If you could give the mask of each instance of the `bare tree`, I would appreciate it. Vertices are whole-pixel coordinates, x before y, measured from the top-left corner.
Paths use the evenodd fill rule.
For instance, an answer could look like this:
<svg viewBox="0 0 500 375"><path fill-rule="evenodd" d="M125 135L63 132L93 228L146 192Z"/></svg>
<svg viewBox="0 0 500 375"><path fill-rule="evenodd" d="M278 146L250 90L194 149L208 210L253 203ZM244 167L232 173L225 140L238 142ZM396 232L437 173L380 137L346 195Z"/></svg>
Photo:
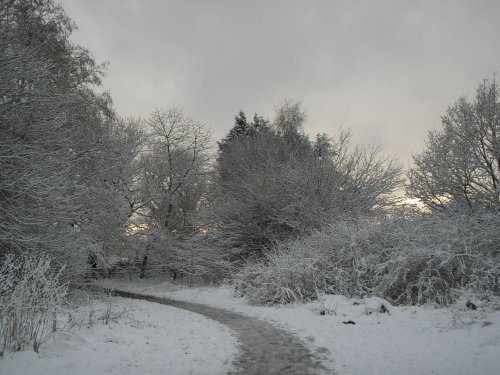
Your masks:
<svg viewBox="0 0 500 375"><path fill-rule="evenodd" d="M429 132L425 151L413 157L414 166L409 173L410 182L407 189L409 195L420 199L430 209L442 211L456 210L477 211L486 210L499 212L500 206L500 104L498 87L494 78L492 81L486 80L478 87L473 102L464 97L459 99L450 107L442 118L442 129Z"/></svg>
<svg viewBox="0 0 500 375"><path fill-rule="evenodd" d="M276 128L277 132L284 136L289 136L293 134L301 133L303 130L303 123L305 122L306 116L305 111L301 108L301 104L298 102L293 103L289 100L285 100L281 106L277 108L273 124Z"/></svg>
<svg viewBox="0 0 500 375"><path fill-rule="evenodd" d="M162 228L165 235L169 236L180 231L191 230L190 215L198 209L207 182L210 157L210 132L201 124L185 116L180 109L171 109L166 111L155 110L146 122L149 134L148 146L142 160L142 193L145 204L143 214L149 221L151 226ZM146 250L143 260L142 276L146 265L148 255Z"/></svg>
<svg viewBox="0 0 500 375"><path fill-rule="evenodd" d="M350 131L341 130L338 135L330 140L330 147L325 156L318 158L316 162L317 167L316 178L321 185L317 189L325 192L327 198L324 203L338 216L358 217L366 215L391 206L395 203L394 192L403 185L402 168L398 161L394 158L383 155L381 144L353 145Z"/></svg>
<svg viewBox="0 0 500 375"><path fill-rule="evenodd" d="M118 192L123 190L125 176L137 151L135 136L115 115L109 95L95 93L91 87L100 83L101 69L86 50L71 43L68 38L74 26L61 7L50 1L15 0L0 3L0 154L0 255L15 251L23 251L49 253L59 262L68 264L67 271L81 270L87 261L89 252L93 256L122 231L127 216L125 196Z"/></svg>
<svg viewBox="0 0 500 375"><path fill-rule="evenodd" d="M0 130L1 134L0 149L0 248L3 252L23 250L33 251L37 250L56 252L59 260L64 261L70 249L78 250L82 245L76 240L77 234L71 224L77 221L81 207L79 200L85 188L70 176L78 177L74 161L83 150L77 146L77 128L72 126L75 113L90 100L90 96L78 87L68 87L68 82L56 81L54 76L59 60L46 54L43 44L25 41L25 21L17 12L24 6L29 9L28 3L14 2L3 14L9 22L2 23L0 29ZM30 21L34 25L46 22L43 18ZM27 12L26 18L33 14Z"/></svg>

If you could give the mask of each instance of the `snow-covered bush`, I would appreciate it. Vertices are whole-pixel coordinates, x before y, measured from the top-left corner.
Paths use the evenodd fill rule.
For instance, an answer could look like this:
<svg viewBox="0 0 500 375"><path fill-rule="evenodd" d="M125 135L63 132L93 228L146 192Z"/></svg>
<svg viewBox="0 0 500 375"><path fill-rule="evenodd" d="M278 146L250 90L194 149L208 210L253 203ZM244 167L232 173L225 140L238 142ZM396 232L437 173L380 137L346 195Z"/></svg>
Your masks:
<svg viewBox="0 0 500 375"><path fill-rule="evenodd" d="M318 292L351 296L357 296L370 294L377 278L377 271L373 265L377 264L384 256L384 251L373 251L373 244L377 243L386 247L391 247L390 238L381 236L374 226L368 222L357 223L345 222L339 222L303 238L277 244L266 256L264 262L255 263L244 268L237 276L237 285L254 303L283 303L295 301L310 301L316 299Z"/></svg>
<svg viewBox="0 0 500 375"><path fill-rule="evenodd" d="M356 297L375 295L400 304L420 304L430 302L441 304L451 303L458 295L460 290L466 289L478 293L489 293L498 288L500 241L500 215L482 215L477 217L466 216L408 219L387 219L376 221L338 222L303 238L278 244L270 250L263 262L253 263L242 269L236 277L237 286L251 301L260 304L285 303L295 301L308 301L316 299L318 292Z"/></svg>
<svg viewBox="0 0 500 375"><path fill-rule="evenodd" d="M374 290L376 294L402 304L419 304L430 302L445 304L453 302L464 289L477 294L489 293L497 290L500 272L500 215L489 214L474 216L456 216L421 220L404 223L407 238L401 237L401 243L396 250L395 256L383 264L384 277Z"/></svg>
<svg viewBox="0 0 500 375"><path fill-rule="evenodd" d="M285 252L281 247L266 256L267 263L255 262L246 266L236 276L236 287L241 294L247 295L252 302L259 304L265 304L284 303L296 301L308 301L316 299L316 292L324 288L327 274L321 264L323 260L319 254L306 253L305 251L300 252L299 247L294 247Z"/></svg>
<svg viewBox="0 0 500 375"><path fill-rule="evenodd" d="M54 271L49 256L35 256L24 253L20 254L6 254L0 262L0 353L22 350L25 345L31 345L36 352L42 342L53 332L57 329L57 310L63 305L67 292L67 285L61 283L60 279L61 271Z"/></svg>

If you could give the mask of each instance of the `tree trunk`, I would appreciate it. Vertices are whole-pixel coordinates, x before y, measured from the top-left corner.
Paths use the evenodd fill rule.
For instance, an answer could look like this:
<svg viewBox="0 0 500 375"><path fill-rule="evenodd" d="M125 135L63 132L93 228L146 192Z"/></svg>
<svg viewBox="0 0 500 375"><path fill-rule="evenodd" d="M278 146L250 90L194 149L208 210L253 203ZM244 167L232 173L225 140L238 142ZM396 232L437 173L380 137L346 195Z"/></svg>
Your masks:
<svg viewBox="0 0 500 375"><path fill-rule="evenodd" d="M164 227L167 228L169 227L169 221L171 214L173 210L173 204L171 203L169 203L166 216L165 215Z"/></svg>
<svg viewBox="0 0 500 375"><path fill-rule="evenodd" d="M90 269L90 277L97 279L98 278L97 273L97 257L94 253L90 252L88 254L88 262Z"/></svg>
<svg viewBox="0 0 500 375"><path fill-rule="evenodd" d="M147 245L146 250L143 257L140 269L140 273L139 276L141 279L145 277L145 271L147 264L149 249L149 245Z"/></svg>

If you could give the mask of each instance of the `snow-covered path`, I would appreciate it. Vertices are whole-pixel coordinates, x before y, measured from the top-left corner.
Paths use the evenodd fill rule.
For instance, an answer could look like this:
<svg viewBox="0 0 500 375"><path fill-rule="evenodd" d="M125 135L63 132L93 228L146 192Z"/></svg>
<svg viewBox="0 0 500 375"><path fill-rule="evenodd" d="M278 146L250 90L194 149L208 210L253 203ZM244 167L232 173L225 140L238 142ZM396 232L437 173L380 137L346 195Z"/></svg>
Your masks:
<svg viewBox="0 0 500 375"><path fill-rule="evenodd" d="M452 306L441 308L430 306L391 306L389 302L375 298L353 299L341 296L322 296L320 300L311 303L280 306L260 306L250 305L245 298L236 297L232 286L188 288L159 278L149 280L137 279L130 281L113 279L99 280L99 287L110 290L117 289L164 298L208 305L253 317L284 329L300 339L314 356L321 359L323 366L332 369L334 373L347 375L376 374L384 375L403 374L420 375L425 374L496 375L500 366L498 351L500 344L500 301L493 297L489 300L472 300L478 306L477 310L466 309L465 300ZM390 310L386 314L379 311L381 302ZM313 368L320 374L326 373L319 368ZM350 320L355 321L355 325L343 323Z"/></svg>
<svg viewBox="0 0 500 375"><path fill-rule="evenodd" d="M236 357L234 365L235 369L233 374L280 374L299 375L318 373L326 373L326 370L321 368L320 363L299 340L286 331L275 327L268 323L242 314L204 305L118 290L113 290L114 294L122 297L138 299L162 304L184 309L200 314L224 324L237 333L239 344L239 352Z"/></svg>

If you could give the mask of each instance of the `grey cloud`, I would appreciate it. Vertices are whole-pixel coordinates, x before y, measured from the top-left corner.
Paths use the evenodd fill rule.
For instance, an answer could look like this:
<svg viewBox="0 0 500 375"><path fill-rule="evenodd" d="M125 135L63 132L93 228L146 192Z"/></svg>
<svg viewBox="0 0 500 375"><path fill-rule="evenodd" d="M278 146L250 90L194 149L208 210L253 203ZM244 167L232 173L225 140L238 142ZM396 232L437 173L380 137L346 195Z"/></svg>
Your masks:
<svg viewBox="0 0 500 375"><path fill-rule="evenodd" d="M339 126L351 127L356 138L364 141L381 140L388 152L397 154L405 163L411 153L421 150L427 129L439 126L439 116L460 94L471 93L482 78L488 77L500 67L500 50L496 48L500 27L497 19L500 9L499 1L243 1L174 1L64 0L63 5L80 28L74 39L91 49L99 60L109 60L111 64L105 86L110 89L118 110L123 115L147 115L153 107L177 105L182 107L193 117L210 125L215 131L216 138L222 138L232 125L234 115L241 107L251 114L255 111L271 116L274 107L285 97L302 100L309 113L306 131L334 133Z"/></svg>

